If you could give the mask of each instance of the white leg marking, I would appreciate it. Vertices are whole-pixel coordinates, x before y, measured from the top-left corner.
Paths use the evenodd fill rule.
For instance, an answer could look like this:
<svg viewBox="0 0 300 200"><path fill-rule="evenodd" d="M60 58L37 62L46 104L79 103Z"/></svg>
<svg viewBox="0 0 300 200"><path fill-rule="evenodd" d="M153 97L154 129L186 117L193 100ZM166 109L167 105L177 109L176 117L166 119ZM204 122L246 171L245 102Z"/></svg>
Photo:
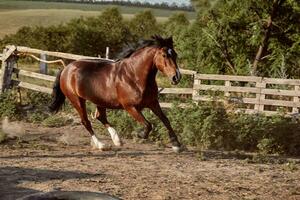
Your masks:
<svg viewBox="0 0 300 200"><path fill-rule="evenodd" d="M100 142L94 134L92 137L92 141L94 144L96 148L103 150L105 150L107 147L104 143Z"/></svg>
<svg viewBox="0 0 300 200"><path fill-rule="evenodd" d="M173 151L177 153L179 153L182 149L180 147L176 146L172 146Z"/></svg>
<svg viewBox="0 0 300 200"><path fill-rule="evenodd" d="M116 130L114 128L110 127L107 128L107 129L111 136L113 143L117 146L121 146L122 144L122 143L118 135Z"/></svg>

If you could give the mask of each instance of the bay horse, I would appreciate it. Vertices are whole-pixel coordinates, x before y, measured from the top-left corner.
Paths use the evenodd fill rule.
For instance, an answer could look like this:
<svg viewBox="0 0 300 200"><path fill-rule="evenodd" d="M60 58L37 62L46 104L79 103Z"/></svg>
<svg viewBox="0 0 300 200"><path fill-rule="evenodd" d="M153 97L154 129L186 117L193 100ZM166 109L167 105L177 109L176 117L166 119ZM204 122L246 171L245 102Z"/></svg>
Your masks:
<svg viewBox="0 0 300 200"><path fill-rule="evenodd" d="M172 37L166 38L157 35L148 40L143 40L136 48L125 51L123 57L117 61L99 60L80 60L72 62L58 73L53 88L53 101L49 107L51 111L58 112L64 103L66 96L79 113L81 121L92 137L92 141L96 147L102 150L107 150L108 146L98 140L94 133L86 111L86 99L97 106L97 114L96 118L107 128L115 145L120 147L122 143L115 129L111 127L106 115L106 109L125 109L133 118L144 126L143 132L138 133L138 137L146 139L152 129L152 125L146 120L141 111L145 108L149 108L163 123L168 130L170 140L174 151L177 152L181 151L182 147L168 119L163 112L158 101L158 88L155 78L158 70L168 77L172 84L178 84L181 78L180 72L176 62L177 55L174 49Z"/></svg>

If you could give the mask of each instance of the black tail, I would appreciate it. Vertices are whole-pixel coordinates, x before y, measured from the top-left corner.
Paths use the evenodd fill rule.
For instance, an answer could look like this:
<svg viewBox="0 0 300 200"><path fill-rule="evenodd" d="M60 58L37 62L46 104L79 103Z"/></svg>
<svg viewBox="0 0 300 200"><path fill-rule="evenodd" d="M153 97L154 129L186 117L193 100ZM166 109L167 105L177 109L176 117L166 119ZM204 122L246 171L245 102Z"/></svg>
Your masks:
<svg viewBox="0 0 300 200"><path fill-rule="evenodd" d="M62 107L65 101L65 96L62 92L60 86L60 79L62 70L60 70L57 75L54 83L52 95L53 97L51 104L49 107L50 111L53 112L57 113Z"/></svg>

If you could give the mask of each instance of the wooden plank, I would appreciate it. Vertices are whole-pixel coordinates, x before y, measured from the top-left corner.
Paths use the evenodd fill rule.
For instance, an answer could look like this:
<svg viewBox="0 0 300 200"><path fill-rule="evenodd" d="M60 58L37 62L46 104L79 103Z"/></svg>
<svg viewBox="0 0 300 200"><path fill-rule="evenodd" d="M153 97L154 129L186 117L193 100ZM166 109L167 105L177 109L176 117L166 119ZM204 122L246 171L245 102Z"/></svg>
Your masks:
<svg viewBox="0 0 300 200"><path fill-rule="evenodd" d="M4 92L5 90L10 88L11 86L11 81L13 70L14 66L15 68L17 58L14 56L12 56L12 55L15 50L15 46L11 46L8 50L8 48L4 49L3 53L2 62L2 66L0 72L0 93Z"/></svg>
<svg viewBox="0 0 300 200"><path fill-rule="evenodd" d="M193 89L191 88L159 88L160 94L191 94L193 93Z"/></svg>
<svg viewBox="0 0 300 200"><path fill-rule="evenodd" d="M4 87L3 89L4 81L5 74L7 62L4 60L3 59L1 63L0 74L0 95L3 91L4 93ZM4 49L3 51L3 55L5 55L7 51L7 49Z"/></svg>
<svg viewBox="0 0 300 200"><path fill-rule="evenodd" d="M262 94L271 95L286 96L292 96L290 97L300 96L300 92L298 89L297 91L293 90L289 90L273 89L262 89L261 92ZM297 87L299 87L298 85Z"/></svg>
<svg viewBox="0 0 300 200"><path fill-rule="evenodd" d="M259 91L256 95L256 100L258 101L257 105L256 103L254 109L260 111L264 111L264 106L261 102L265 99L265 94L262 93L262 90L266 88L266 83L264 82L256 82L256 86L259 90Z"/></svg>
<svg viewBox="0 0 300 200"><path fill-rule="evenodd" d="M2 59L0 60L5 61L14 53L15 49L16 51L16 46L12 45L6 47L6 51L4 53L3 51Z"/></svg>
<svg viewBox="0 0 300 200"><path fill-rule="evenodd" d="M288 107L300 107L300 102L286 101L282 100L278 100L264 99L266 100L262 100L261 99L260 104L267 105L277 106Z"/></svg>
<svg viewBox="0 0 300 200"><path fill-rule="evenodd" d="M253 114L262 113L267 116L270 116L278 114L278 112L276 111L268 111L266 110L259 112L253 109L243 109L246 114Z"/></svg>
<svg viewBox="0 0 300 200"><path fill-rule="evenodd" d="M226 81L226 80L230 81L234 81L251 82L258 82L262 80L262 77L248 76L240 76L228 75L224 75L206 74L195 74L195 78L197 79L206 80L222 80Z"/></svg>
<svg viewBox="0 0 300 200"><path fill-rule="evenodd" d="M36 85L30 83L15 81L17 82L17 86L19 87L28 89L36 91L50 94L52 93L52 89L50 88L45 87Z"/></svg>
<svg viewBox="0 0 300 200"><path fill-rule="evenodd" d="M197 79L194 78L193 88L193 92L192 97L193 101L198 101L194 98L197 97L198 93L198 90L196 88L197 85L201 85L201 80Z"/></svg>
<svg viewBox="0 0 300 200"><path fill-rule="evenodd" d="M231 82L227 80L225 82L225 86L227 87L231 87ZM225 91L224 96L229 97L230 96L230 92L226 92Z"/></svg>
<svg viewBox="0 0 300 200"><path fill-rule="evenodd" d="M263 78L263 80L261 80L267 84L276 84L291 85L300 85L300 79L285 79L269 78Z"/></svg>
<svg viewBox="0 0 300 200"><path fill-rule="evenodd" d="M299 97L300 95L296 95L298 96L293 97L293 101L296 103L300 102L299 101ZM292 112L293 113L299 113L299 111L298 107L293 107ZM294 89L295 91L293 92L298 93L299 91L299 87L297 84Z"/></svg>
<svg viewBox="0 0 300 200"><path fill-rule="evenodd" d="M259 88L249 87L236 87L232 86L230 87L219 85L195 85L194 89L203 90L219 91L228 92L237 92L244 93L248 92L253 93L258 93L260 91Z"/></svg>
<svg viewBox="0 0 300 200"><path fill-rule="evenodd" d="M54 82L56 78L56 77L48 75L46 75L38 73L22 70L20 70L16 68L14 68L14 72L19 74L20 75L21 75L33 78L40 79L47 81L49 81Z"/></svg>
<svg viewBox="0 0 300 200"><path fill-rule="evenodd" d="M162 108L171 108L173 105L173 103L159 102L161 103L159 103ZM185 103L180 103L178 106L178 107L182 108L186 108L190 105L189 104Z"/></svg>
<svg viewBox="0 0 300 200"><path fill-rule="evenodd" d="M234 97L226 98L226 99L215 96L203 95L199 95L195 96L194 100L199 101L209 101L226 102L234 102L238 104L256 104L259 102L255 99L257 98L246 98Z"/></svg>
<svg viewBox="0 0 300 200"><path fill-rule="evenodd" d="M189 75L194 75L198 73L196 71L184 69L181 68L179 69L182 74Z"/></svg>
<svg viewBox="0 0 300 200"><path fill-rule="evenodd" d="M112 61L114 60L108 59L107 59L96 57L86 56L78 55L67 53L58 52L46 51L32 48L20 46L17 46L17 51L23 53L41 54L47 54L45 55L56 57L68 59L73 60L87 59L104 60L108 60ZM10 47L9 45L8 47Z"/></svg>

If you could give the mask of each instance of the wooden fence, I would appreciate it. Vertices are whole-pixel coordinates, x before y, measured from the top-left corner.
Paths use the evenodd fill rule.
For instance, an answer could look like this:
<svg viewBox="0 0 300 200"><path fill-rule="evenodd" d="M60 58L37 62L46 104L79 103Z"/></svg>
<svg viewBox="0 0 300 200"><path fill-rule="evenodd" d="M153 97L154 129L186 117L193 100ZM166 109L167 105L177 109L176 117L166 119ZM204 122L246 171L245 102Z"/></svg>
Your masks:
<svg viewBox="0 0 300 200"><path fill-rule="evenodd" d="M300 106L299 98L300 94L299 85L300 87L300 80L296 79L280 79L249 76L233 76L225 75L203 74L199 74L194 71L181 69L180 72L186 76L191 76L193 81L193 86L189 88L160 88L160 95L179 95L191 100L196 103L200 101L222 101L233 105L239 110L244 110L249 113L263 112L269 115L277 113L279 109L288 114L298 114ZM49 56L72 60L85 59L103 59L101 58L93 57L57 52L44 51L27 47L11 46L7 46L2 55L2 65L0 73L0 93L14 86L16 87L29 89L49 94L52 92L52 88L39 85L23 81L17 77L21 76L50 82L54 81L56 77L24 70L18 68L16 63L20 53L31 54L44 54ZM163 107L170 107L173 103L165 102L160 104ZM179 106L188 106L184 102Z"/></svg>

